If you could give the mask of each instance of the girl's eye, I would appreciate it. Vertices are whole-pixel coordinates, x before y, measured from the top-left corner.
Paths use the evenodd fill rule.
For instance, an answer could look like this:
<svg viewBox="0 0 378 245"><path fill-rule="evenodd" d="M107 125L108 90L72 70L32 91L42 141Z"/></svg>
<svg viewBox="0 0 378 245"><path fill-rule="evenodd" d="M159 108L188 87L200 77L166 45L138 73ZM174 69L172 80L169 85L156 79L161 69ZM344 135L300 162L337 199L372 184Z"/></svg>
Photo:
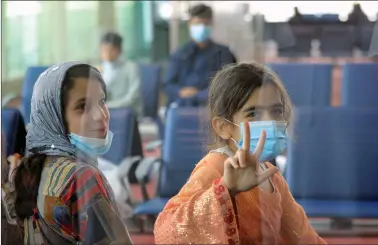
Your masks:
<svg viewBox="0 0 378 245"><path fill-rule="evenodd" d="M254 110L250 112L248 116L252 118L258 118L260 114L260 112L256 110Z"/></svg>
<svg viewBox="0 0 378 245"><path fill-rule="evenodd" d="M79 110L83 110L84 112L86 105L85 103L82 103L78 105L77 108Z"/></svg>
<svg viewBox="0 0 378 245"><path fill-rule="evenodd" d="M106 99L102 99L101 101L100 99L99 105L102 106L106 105Z"/></svg>
<svg viewBox="0 0 378 245"><path fill-rule="evenodd" d="M275 108L272 112L273 115L276 116L282 116L283 114L283 109L281 108Z"/></svg>

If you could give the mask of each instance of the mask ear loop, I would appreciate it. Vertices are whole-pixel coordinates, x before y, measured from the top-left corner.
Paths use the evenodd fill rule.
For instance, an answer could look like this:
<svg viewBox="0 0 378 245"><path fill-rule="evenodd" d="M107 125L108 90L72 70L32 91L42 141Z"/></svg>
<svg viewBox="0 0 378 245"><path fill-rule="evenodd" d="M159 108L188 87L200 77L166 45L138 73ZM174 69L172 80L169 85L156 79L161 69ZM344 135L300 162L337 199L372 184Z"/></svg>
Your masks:
<svg viewBox="0 0 378 245"><path fill-rule="evenodd" d="M284 106L283 104L284 110L284 117L283 115L286 126L285 124L285 134L288 135L288 129L289 125L288 121L286 117L286 112L285 114L286 110L286 106L287 106L285 102L283 102Z"/></svg>
<svg viewBox="0 0 378 245"><path fill-rule="evenodd" d="M234 126L236 126L240 128L240 125L238 125L231 121L225 118L222 119L229 123L233 125ZM239 148L238 142L232 137L231 138L232 142L233 141L237 148Z"/></svg>

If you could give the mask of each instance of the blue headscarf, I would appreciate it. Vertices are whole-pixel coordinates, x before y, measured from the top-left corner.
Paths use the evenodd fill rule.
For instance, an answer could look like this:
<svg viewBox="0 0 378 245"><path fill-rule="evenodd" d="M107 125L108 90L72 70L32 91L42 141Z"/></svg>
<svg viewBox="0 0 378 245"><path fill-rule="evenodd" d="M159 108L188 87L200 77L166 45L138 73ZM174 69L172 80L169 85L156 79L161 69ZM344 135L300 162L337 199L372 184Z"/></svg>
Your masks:
<svg viewBox="0 0 378 245"><path fill-rule="evenodd" d="M26 147L29 152L36 153L42 153L51 156L65 156L77 158L79 153L74 145L72 145L67 135L63 119L61 103L61 88L67 71L74 66L81 65L89 65L81 62L65 62L67 63L58 64L50 67L40 75L34 87L31 102L31 110L30 121L26 138ZM93 67L93 71L99 73L95 75L101 76L98 70ZM93 159L86 159L88 163L93 161Z"/></svg>

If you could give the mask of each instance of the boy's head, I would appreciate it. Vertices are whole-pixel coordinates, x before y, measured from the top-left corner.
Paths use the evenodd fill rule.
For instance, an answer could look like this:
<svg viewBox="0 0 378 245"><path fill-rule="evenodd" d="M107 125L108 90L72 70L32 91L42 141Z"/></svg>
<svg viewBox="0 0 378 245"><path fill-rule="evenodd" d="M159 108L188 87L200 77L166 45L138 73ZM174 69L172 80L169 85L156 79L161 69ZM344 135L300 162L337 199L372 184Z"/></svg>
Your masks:
<svg viewBox="0 0 378 245"><path fill-rule="evenodd" d="M190 32L190 35L193 41L197 43L202 43L208 41L210 37L213 15L212 8L204 4L200 4L193 7L189 10L190 19L188 23Z"/></svg>
<svg viewBox="0 0 378 245"><path fill-rule="evenodd" d="M100 47L100 52L101 60L104 61L112 62L112 61L116 60L122 51L122 38L119 34L110 32L104 35L101 40Z"/></svg>

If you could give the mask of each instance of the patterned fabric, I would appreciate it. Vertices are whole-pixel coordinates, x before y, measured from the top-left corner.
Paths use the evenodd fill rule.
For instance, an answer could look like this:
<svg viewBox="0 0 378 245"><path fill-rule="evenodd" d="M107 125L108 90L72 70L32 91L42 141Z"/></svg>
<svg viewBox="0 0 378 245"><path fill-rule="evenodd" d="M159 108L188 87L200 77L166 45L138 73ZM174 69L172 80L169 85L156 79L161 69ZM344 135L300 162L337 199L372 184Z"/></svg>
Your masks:
<svg viewBox="0 0 378 245"><path fill-rule="evenodd" d="M85 244L110 244L114 242L125 244L131 244L130 238L124 225L119 218L117 208L114 200L114 196L106 179L97 168L91 165L78 165L72 158L62 157L49 157L46 161L39 188L38 203L38 207L35 211L35 215L24 221L24 229L25 233L24 242L25 245L34 245L51 244L56 245L50 241L57 241L56 236L60 239L58 244L67 244L67 240L72 244L78 244L81 240ZM8 202L10 207L14 200ZM12 191L8 194L11 196Z"/></svg>
<svg viewBox="0 0 378 245"><path fill-rule="evenodd" d="M271 183L273 187L273 192L268 192L259 187L239 194L233 199L229 194L227 188L221 180L223 173L223 164L227 157L227 153L223 151L223 153L211 152L197 165L188 181L178 194L170 200L156 221L154 231L156 244L325 244L310 225L301 206L297 204L293 198L283 177L278 173L271 178ZM267 163L267 167L273 167Z"/></svg>

